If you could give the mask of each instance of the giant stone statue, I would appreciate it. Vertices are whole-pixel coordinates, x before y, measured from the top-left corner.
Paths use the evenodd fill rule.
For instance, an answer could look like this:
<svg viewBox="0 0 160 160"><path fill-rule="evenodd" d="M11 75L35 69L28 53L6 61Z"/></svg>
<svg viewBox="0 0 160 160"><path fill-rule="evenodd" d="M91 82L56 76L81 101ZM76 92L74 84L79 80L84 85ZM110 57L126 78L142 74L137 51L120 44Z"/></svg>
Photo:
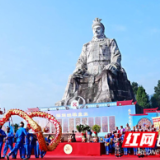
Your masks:
<svg viewBox="0 0 160 160"><path fill-rule="evenodd" d="M79 102L81 103L85 101L85 103L91 103L108 102L134 99L134 95L129 81L127 78L127 74L121 65L121 54L115 39L110 39L106 37L104 33L105 29L104 25L101 23L101 19L96 18L93 22L92 27L93 33L93 37L91 41L83 45L82 51L76 65L76 67L73 73L69 78L62 100L56 103L57 106L66 105L70 104L72 100L78 98Z"/></svg>

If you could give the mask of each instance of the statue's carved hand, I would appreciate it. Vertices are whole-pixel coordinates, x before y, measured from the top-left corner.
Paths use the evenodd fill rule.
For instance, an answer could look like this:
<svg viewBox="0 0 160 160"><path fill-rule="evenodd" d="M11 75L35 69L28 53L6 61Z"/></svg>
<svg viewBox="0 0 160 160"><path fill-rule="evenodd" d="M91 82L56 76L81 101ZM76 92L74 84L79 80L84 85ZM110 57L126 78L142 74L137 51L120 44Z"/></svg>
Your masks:
<svg viewBox="0 0 160 160"><path fill-rule="evenodd" d="M78 69L73 72L73 76L76 77L82 78L83 72L81 69Z"/></svg>
<svg viewBox="0 0 160 160"><path fill-rule="evenodd" d="M110 64L106 66L105 66L103 70L110 70L113 74L117 75L117 66L111 63L112 64Z"/></svg>

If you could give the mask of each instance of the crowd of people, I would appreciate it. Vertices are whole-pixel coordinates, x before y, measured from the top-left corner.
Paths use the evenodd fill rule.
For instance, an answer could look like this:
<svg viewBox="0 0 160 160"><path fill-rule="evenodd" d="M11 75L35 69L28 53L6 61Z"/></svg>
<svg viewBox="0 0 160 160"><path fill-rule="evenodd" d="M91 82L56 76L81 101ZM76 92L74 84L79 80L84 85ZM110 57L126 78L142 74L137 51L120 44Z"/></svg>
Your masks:
<svg viewBox="0 0 160 160"><path fill-rule="evenodd" d="M29 133L29 129L28 128L24 128L24 123L22 122L20 122L19 128L16 132L16 133L11 132L11 131L10 127L7 127L7 133L6 133L2 130L2 126L0 126L0 159L7 158L7 160L9 160L9 157L12 156L12 159L16 159L18 150L19 150L21 160L22 159L29 159L32 153L33 148L34 150L34 152L35 158L39 158L39 157L43 158L46 153L46 152L39 149L39 144L37 138L35 134ZM49 136L45 138L46 143L49 144L51 140L50 139L50 134ZM15 140L16 141L15 145L13 148L13 144ZM2 149L3 143L5 143L4 146L3 151ZM7 155L8 148L10 149L9 153Z"/></svg>
<svg viewBox="0 0 160 160"><path fill-rule="evenodd" d="M152 132L158 131L155 127L154 129L154 125L150 126L145 126L142 130L142 126L140 125L138 125L134 126L132 130L131 129L128 123L124 129L121 125L119 130L118 127L114 128L116 129L111 132L113 133L108 133L105 137L100 139L101 142L105 142L106 154L109 155L109 153L115 153L115 155L119 157L123 155L121 154L126 155L131 154L138 155L139 157L138 149L136 148L122 148L122 144L124 139L125 132L131 131L132 132L149 132L153 131ZM148 155L149 155L150 151L150 148L145 148L145 154ZM155 150L157 148L156 146L151 150Z"/></svg>

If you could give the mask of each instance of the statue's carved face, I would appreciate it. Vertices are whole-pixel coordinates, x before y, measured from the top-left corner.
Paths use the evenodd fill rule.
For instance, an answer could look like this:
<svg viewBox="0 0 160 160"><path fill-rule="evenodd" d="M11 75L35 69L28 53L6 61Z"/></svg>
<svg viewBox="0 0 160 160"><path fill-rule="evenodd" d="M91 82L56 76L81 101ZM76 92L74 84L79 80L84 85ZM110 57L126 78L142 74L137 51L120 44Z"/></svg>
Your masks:
<svg viewBox="0 0 160 160"><path fill-rule="evenodd" d="M101 26L97 25L93 27L93 33L94 37L98 37L97 38L102 36L104 33L103 32L103 28Z"/></svg>

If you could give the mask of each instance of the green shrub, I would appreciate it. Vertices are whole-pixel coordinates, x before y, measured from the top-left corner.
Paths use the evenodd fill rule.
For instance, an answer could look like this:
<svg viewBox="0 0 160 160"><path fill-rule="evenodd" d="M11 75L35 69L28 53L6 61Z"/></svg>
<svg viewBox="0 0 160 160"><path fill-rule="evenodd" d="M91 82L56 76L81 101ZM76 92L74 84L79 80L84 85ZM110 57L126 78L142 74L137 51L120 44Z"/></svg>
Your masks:
<svg viewBox="0 0 160 160"><path fill-rule="evenodd" d="M100 131L101 127L99 125L95 124L94 126L93 124L92 130L97 133L94 134L97 136L97 135Z"/></svg>
<svg viewBox="0 0 160 160"><path fill-rule="evenodd" d="M82 129L81 131L81 126L79 125L77 125L76 128L79 133L81 133Z"/></svg>

